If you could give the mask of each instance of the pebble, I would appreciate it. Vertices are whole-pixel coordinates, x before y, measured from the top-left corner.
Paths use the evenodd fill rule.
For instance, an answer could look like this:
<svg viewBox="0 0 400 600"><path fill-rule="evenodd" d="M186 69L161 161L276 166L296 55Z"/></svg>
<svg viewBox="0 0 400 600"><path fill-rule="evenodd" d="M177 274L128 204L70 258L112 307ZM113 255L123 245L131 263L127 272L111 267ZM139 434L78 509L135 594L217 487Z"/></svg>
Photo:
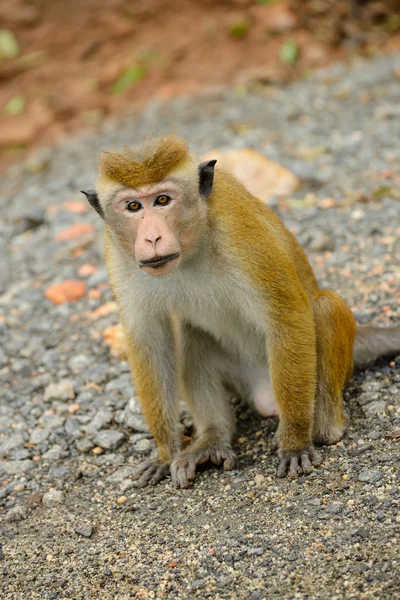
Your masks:
<svg viewBox="0 0 400 600"><path fill-rule="evenodd" d="M94 445L92 441L88 438L83 437L85 438L77 439L76 438L75 444L78 451L84 453L88 452L94 448Z"/></svg>
<svg viewBox="0 0 400 600"><path fill-rule="evenodd" d="M382 479L382 474L380 470L366 467L365 467L363 468L362 468L358 476L358 480L362 482L372 483L376 483Z"/></svg>
<svg viewBox="0 0 400 600"><path fill-rule="evenodd" d="M146 453L150 451L150 450L154 448L154 441L150 439L146 438L143 438L135 443L134 446L135 451L142 453Z"/></svg>
<svg viewBox="0 0 400 600"><path fill-rule="evenodd" d="M20 460L4 462L0 463L0 473L2 469L3 472L9 475L25 473L30 471L34 468L35 464L31 459L27 459L25 460Z"/></svg>
<svg viewBox="0 0 400 600"><path fill-rule="evenodd" d="M98 411L94 417L86 426L86 431L89 435L97 432L106 426L110 424L113 418L113 413L107 409L103 409Z"/></svg>
<svg viewBox="0 0 400 600"><path fill-rule="evenodd" d="M69 380L64 380L59 382L50 384L45 390L44 395L44 402L51 402L52 400L56 400L67 401L75 399L75 394L73 382Z"/></svg>
<svg viewBox="0 0 400 600"><path fill-rule="evenodd" d="M112 484L116 483L120 483L128 477L132 476L135 471L135 467L126 465L118 469L113 473L106 478L107 482Z"/></svg>
<svg viewBox="0 0 400 600"><path fill-rule="evenodd" d="M384 400L380 400L378 401L374 401L363 406L364 413L368 416L375 416L384 412L386 408L386 404Z"/></svg>
<svg viewBox="0 0 400 600"><path fill-rule="evenodd" d="M32 431L30 438L30 443L35 444L35 445L40 444L47 440L50 434L50 430L48 429L36 428Z"/></svg>
<svg viewBox="0 0 400 600"><path fill-rule="evenodd" d="M10 509L6 515L6 520L9 522L15 522L19 521L24 520L28 517L28 510L26 506L18 505Z"/></svg>
<svg viewBox="0 0 400 600"><path fill-rule="evenodd" d="M63 492L55 489L51 489L42 496L42 502L45 507L52 507L57 506L64 503L64 496Z"/></svg>
<svg viewBox="0 0 400 600"><path fill-rule="evenodd" d="M24 437L19 433L15 433L5 439L5 441L0 444L0 457L9 456L10 452L24 445Z"/></svg>
<svg viewBox="0 0 400 600"><path fill-rule="evenodd" d="M86 538L90 538L92 536L93 532L93 526L86 524L76 525L74 531L79 535Z"/></svg>
<svg viewBox="0 0 400 600"><path fill-rule="evenodd" d="M43 459L50 460L56 460L60 459L63 453L63 449L58 445L54 445L48 450L43 454Z"/></svg>
<svg viewBox="0 0 400 600"><path fill-rule="evenodd" d="M115 430L103 430L98 432L94 439L94 443L98 446L106 450L113 450L119 447L124 440L126 436L122 432Z"/></svg>

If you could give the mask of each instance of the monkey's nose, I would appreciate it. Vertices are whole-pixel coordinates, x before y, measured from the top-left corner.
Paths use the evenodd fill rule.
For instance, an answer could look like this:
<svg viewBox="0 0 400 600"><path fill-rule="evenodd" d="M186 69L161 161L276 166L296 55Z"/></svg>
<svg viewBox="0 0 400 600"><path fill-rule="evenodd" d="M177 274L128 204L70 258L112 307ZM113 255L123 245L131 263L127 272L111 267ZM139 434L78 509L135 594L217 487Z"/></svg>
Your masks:
<svg viewBox="0 0 400 600"><path fill-rule="evenodd" d="M149 238L145 238L145 242L146 241L152 244L152 245L154 249L157 243L161 238L161 236L156 237L154 236L149 236Z"/></svg>

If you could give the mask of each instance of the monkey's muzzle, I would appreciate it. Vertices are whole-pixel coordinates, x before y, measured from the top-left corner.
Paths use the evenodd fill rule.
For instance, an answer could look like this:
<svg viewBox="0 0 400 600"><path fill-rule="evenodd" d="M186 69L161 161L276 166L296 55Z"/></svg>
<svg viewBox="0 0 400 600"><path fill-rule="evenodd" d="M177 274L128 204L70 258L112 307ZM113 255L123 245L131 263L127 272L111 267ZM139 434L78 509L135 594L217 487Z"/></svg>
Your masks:
<svg viewBox="0 0 400 600"><path fill-rule="evenodd" d="M139 266L142 268L143 267L149 267L157 269L179 257L179 253L175 253L162 257L155 257L154 259L144 260L139 262Z"/></svg>

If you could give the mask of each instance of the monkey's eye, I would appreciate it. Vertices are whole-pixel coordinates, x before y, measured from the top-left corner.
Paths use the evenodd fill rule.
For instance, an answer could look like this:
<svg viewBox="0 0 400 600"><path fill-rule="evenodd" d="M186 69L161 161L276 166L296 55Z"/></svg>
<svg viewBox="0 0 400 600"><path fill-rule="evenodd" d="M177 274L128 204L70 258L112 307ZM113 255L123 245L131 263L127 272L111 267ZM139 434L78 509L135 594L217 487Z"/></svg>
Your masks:
<svg viewBox="0 0 400 600"><path fill-rule="evenodd" d="M155 201L155 205L164 206L168 205L171 200L171 197L165 194L162 194L157 197Z"/></svg>
<svg viewBox="0 0 400 600"><path fill-rule="evenodd" d="M130 201L126 206L126 210L127 210L130 212L135 212L139 211L142 207L142 205L137 201Z"/></svg>

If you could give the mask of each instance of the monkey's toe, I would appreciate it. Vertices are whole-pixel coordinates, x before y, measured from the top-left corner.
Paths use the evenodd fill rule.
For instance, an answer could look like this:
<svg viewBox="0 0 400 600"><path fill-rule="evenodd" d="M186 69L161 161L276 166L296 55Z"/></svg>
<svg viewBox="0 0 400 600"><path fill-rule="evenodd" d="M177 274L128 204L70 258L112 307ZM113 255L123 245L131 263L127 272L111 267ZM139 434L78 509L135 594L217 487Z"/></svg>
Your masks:
<svg viewBox="0 0 400 600"><path fill-rule="evenodd" d="M230 447L209 446L197 448L194 443L193 448L189 446L186 450L181 453L171 466L171 471L172 479L176 486L182 488L187 488L195 478L197 465L203 464L209 462L218 465L223 465L224 470L233 470L236 459L236 455Z"/></svg>
<svg viewBox="0 0 400 600"><path fill-rule="evenodd" d="M155 485L161 481L170 471L170 468L168 464L164 463L157 457L155 458L151 458L143 462L132 476L133 480L137 481L137 487L144 487L148 485Z"/></svg>
<svg viewBox="0 0 400 600"><path fill-rule="evenodd" d="M321 458L312 446L299 452L281 452L280 460L277 471L277 477L283 477L288 473L290 477L295 478L302 474L308 474L312 472L314 466L319 466L321 463Z"/></svg>

